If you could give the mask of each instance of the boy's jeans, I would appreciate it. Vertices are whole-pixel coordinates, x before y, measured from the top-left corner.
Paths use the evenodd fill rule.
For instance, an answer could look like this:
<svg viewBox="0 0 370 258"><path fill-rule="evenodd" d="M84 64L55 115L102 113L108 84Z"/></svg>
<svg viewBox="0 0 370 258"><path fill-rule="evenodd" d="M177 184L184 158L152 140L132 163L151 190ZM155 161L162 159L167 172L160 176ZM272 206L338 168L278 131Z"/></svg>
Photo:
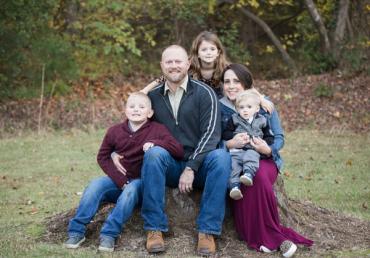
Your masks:
<svg viewBox="0 0 370 258"><path fill-rule="evenodd" d="M122 228L132 214L135 207L141 200L141 179L135 179L125 186L123 191L119 188L116 185L109 177L104 176L92 180L84 192L75 216L70 222L68 228L68 233L69 237L78 235L79 236L85 235L86 226L94 217L101 203L108 202L117 203L104 223L100 233L103 236L107 236L115 239L121 232Z"/></svg>
<svg viewBox="0 0 370 258"><path fill-rule="evenodd" d="M178 187L179 179L181 174L186 166L186 162L176 160L163 148L156 146L149 149L144 156L144 161L142 169L142 188L143 200L141 213L144 220L144 230L160 231L164 232L168 231L168 220L165 211L165 185L175 188ZM217 149L208 153L198 171L194 173L194 177L193 188L199 188L203 190L200 206L200 211L197 220L197 230L202 233L219 235L221 234L222 224L225 212L225 198L228 180L231 169L231 159L229 153L222 149Z"/></svg>

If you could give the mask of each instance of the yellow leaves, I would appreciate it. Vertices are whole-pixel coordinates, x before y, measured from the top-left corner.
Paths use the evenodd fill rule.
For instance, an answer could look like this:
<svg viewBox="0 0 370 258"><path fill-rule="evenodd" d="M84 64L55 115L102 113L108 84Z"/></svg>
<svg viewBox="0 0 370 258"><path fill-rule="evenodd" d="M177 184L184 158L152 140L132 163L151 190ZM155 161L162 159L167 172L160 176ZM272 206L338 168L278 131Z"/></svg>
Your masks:
<svg viewBox="0 0 370 258"><path fill-rule="evenodd" d="M366 4L365 10L368 12L370 12L370 4Z"/></svg>
<svg viewBox="0 0 370 258"><path fill-rule="evenodd" d="M283 95L285 101L288 101L292 99L292 95L288 93Z"/></svg>
<svg viewBox="0 0 370 258"><path fill-rule="evenodd" d="M265 52L269 53L273 53L274 51L274 47L270 45L267 45L265 51Z"/></svg>
<svg viewBox="0 0 370 258"><path fill-rule="evenodd" d="M210 14L214 14L215 9L216 5L216 0L208 0L208 13Z"/></svg>
<svg viewBox="0 0 370 258"><path fill-rule="evenodd" d="M258 1L256 0L249 0L248 3L249 1L249 5L257 9L260 5Z"/></svg>

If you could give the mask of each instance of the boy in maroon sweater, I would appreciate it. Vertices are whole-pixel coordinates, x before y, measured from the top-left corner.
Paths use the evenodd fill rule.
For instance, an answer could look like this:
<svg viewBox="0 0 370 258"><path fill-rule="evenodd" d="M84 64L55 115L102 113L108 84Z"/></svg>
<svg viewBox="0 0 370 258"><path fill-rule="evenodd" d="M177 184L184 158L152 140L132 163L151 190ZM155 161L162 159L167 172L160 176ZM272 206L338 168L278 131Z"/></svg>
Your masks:
<svg viewBox="0 0 370 258"><path fill-rule="evenodd" d="M69 224L68 231L69 238L65 244L66 248L78 248L85 239L86 224L90 222L94 216L102 202L112 202L116 204L103 225L100 234L100 244L98 250L113 252L115 240L122 230L125 223L130 217L135 207L141 200L141 186L140 171L142 164L145 151L154 146L159 146L169 151L174 158L179 159L183 158L184 152L181 144L172 136L164 125L149 120L153 114L150 99L143 93L137 92L131 94L127 100L125 112L127 120L108 129L100 148L97 158L98 163L102 169L107 175L93 180L85 190L75 216L71 220ZM118 171L110 156L113 151L121 156L121 165Z"/></svg>

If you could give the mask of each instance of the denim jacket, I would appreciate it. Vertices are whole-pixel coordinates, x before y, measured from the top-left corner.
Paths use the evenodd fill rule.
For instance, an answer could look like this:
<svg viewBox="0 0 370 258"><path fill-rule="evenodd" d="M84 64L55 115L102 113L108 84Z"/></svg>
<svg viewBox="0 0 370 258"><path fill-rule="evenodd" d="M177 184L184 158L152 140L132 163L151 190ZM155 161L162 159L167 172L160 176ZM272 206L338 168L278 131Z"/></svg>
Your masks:
<svg viewBox="0 0 370 258"><path fill-rule="evenodd" d="M276 108L271 115L268 112L261 108L259 114L265 116L268 122L269 126L272 131L274 135L274 142L270 146L272 153L272 157L276 164L280 172L283 165L283 161L278 151L283 148L284 144L284 132L282 128L280 120ZM219 100L221 104L221 112L222 132L226 128L226 124L231 117L236 111L234 104L227 99L227 97L224 97Z"/></svg>

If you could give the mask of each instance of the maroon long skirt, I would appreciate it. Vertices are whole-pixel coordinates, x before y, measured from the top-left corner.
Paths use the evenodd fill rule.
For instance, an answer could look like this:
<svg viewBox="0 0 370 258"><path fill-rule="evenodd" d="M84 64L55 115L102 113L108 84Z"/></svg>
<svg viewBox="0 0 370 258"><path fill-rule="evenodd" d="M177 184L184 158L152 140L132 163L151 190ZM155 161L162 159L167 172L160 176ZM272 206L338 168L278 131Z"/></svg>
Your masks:
<svg viewBox="0 0 370 258"><path fill-rule="evenodd" d="M242 186L241 189L244 197L240 200L233 202L233 211L236 229L236 230L239 235L247 244L252 249L259 250L261 244L271 250L276 250L284 240L290 240L296 244L302 244L310 247L314 242L297 233L293 230L289 228L283 227L280 223L277 206L277 201L273 190L273 186L278 174L278 170L273 160L261 160L259 169L255 176L253 186L249 187Z"/></svg>

